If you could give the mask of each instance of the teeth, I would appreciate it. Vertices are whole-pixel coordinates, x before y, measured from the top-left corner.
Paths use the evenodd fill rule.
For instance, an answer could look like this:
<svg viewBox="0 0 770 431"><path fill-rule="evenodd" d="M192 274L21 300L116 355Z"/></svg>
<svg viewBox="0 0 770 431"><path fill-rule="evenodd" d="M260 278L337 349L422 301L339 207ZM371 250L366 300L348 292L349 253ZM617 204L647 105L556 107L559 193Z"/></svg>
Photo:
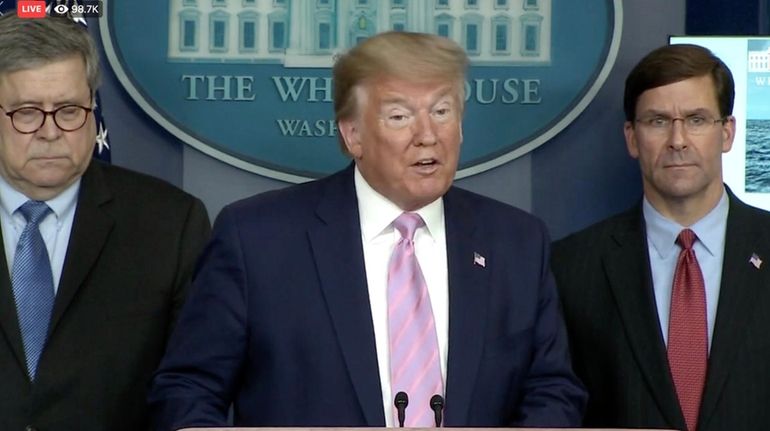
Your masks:
<svg viewBox="0 0 770 431"><path fill-rule="evenodd" d="M417 162L418 165L429 165L434 163L434 161L432 160L422 160Z"/></svg>

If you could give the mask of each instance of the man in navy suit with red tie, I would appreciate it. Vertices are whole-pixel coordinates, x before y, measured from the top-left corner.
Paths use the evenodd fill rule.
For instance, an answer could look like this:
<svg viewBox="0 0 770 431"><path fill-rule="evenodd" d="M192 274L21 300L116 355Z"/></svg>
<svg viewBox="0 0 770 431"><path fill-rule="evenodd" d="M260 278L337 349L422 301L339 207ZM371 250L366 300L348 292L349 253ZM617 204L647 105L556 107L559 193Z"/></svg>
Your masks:
<svg viewBox="0 0 770 431"><path fill-rule="evenodd" d="M234 424L240 426L394 426L400 422L393 400L397 392L408 394L405 426L434 426L430 400L437 394L446 401L434 406L449 426L579 426L587 396L570 368L567 342L549 263L549 240L543 223L520 210L452 186L461 144L466 54L451 40L428 34L393 32L371 37L340 58L334 67L335 110L343 151L355 161L347 169L317 181L255 196L226 207L217 219L212 239L200 263L191 293L154 382L149 399L157 430L226 425L229 405L234 405Z"/></svg>
<svg viewBox="0 0 770 431"><path fill-rule="evenodd" d="M767 332L770 327L770 273L766 261L770 255L770 213L742 203L723 183L722 154L732 149L737 126L732 113L735 87L730 69L708 49L693 45L668 45L650 52L633 68L626 81L624 104L626 119L624 129L628 153L640 162L644 195L636 206L554 244L553 263L569 331L575 369L591 394L584 425L591 427L658 428L698 431L770 429L770 344Z"/></svg>

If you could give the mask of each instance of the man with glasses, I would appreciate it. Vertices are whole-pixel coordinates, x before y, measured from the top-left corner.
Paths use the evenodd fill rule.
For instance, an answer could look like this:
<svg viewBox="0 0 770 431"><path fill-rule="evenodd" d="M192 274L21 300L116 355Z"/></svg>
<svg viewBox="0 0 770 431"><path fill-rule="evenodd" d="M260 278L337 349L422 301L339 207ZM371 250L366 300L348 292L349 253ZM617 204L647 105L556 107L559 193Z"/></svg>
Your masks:
<svg viewBox="0 0 770 431"><path fill-rule="evenodd" d="M93 95L99 84L99 61L94 43L80 25L65 18L21 19L13 12L0 17L0 223L3 247L0 267L0 430L138 430L147 428L145 398L152 371L157 366L189 280L194 262L209 233L208 217L201 201L159 180L96 161L91 158L96 139Z"/></svg>
<svg viewBox="0 0 770 431"><path fill-rule="evenodd" d="M723 183L722 154L730 151L737 128L733 115L734 85L732 75L723 62L706 49L692 45L673 45L656 49L641 60L627 77L624 97L626 145L630 155L640 162L644 195L640 203L629 211L610 218L554 244L552 262L567 322L574 368L589 389L589 404L584 424L591 427L670 428L689 431L770 429L770 338L767 333L770 326L770 213L742 204Z"/></svg>
<svg viewBox="0 0 770 431"><path fill-rule="evenodd" d="M19 133L26 134L32 134L43 128L47 115L51 115L56 126L63 131L68 132L74 132L84 126L92 109L84 106L74 105L65 105L50 111L46 111L34 106L18 108L10 112L5 112L6 116L10 117L13 126Z"/></svg>

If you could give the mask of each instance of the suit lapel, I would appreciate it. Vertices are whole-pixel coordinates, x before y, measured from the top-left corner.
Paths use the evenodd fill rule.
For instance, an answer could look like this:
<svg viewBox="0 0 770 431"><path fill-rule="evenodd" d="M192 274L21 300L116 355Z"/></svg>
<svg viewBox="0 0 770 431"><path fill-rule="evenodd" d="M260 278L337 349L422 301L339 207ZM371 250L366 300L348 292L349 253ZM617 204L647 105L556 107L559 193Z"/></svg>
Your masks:
<svg viewBox="0 0 770 431"><path fill-rule="evenodd" d="M745 339L746 328L752 315L758 294L770 284L770 274L766 268L770 259L770 240L767 230L761 227L761 223L766 223L766 219L762 219L760 224L751 214L752 210L729 193L730 206L727 222L721 284L711 350L709 358L707 380L701 407L700 423L704 429L713 412L732 367L735 356ZM765 263L757 269L749 260L755 252Z"/></svg>
<svg viewBox="0 0 770 431"><path fill-rule="evenodd" d="M12 351L18 362L19 367L27 374L26 367L26 357L24 351L17 315L16 306L11 283L4 247L0 247L0 329L4 334L7 341ZM2 235L0 235L0 246L3 242Z"/></svg>
<svg viewBox="0 0 770 431"><path fill-rule="evenodd" d="M54 335L56 326L88 273L96 261L113 223L111 218L100 211L97 207L110 199L110 194L104 183L98 162L93 161L82 177L78 198L78 202L59 286L55 300L49 331L49 339ZM4 248L0 248L0 325L21 367L26 371L26 361L16 311Z"/></svg>
<svg viewBox="0 0 770 431"><path fill-rule="evenodd" d="M359 217L353 177L352 165L342 173L331 177L316 212L322 223L309 230L309 238L321 282L322 289L351 379L366 419L368 426L385 426L385 421L382 402L373 326L366 279Z"/></svg>
<svg viewBox="0 0 770 431"><path fill-rule="evenodd" d="M488 279L489 272L487 268L474 264L474 252L490 259L487 247L479 241L472 210L452 188L444 198L445 223L447 247L449 298L449 345L447 365L446 400L446 424L453 426L468 423L468 416L483 348ZM493 266L494 261L488 260L488 264Z"/></svg>
<svg viewBox="0 0 770 431"><path fill-rule="evenodd" d="M622 320L627 339L647 386L659 408L668 423L681 429L685 426L668 365L667 357L658 319L649 270L649 260L641 210L640 205L626 214L625 222L612 235L614 242L605 252L603 259L606 274Z"/></svg>
<svg viewBox="0 0 770 431"><path fill-rule="evenodd" d="M101 251L114 224L113 218L99 207L113 198L105 183L99 162L93 160L82 178L77 205L62 273L54 305L49 333L53 335L58 324L80 287L95 264Z"/></svg>

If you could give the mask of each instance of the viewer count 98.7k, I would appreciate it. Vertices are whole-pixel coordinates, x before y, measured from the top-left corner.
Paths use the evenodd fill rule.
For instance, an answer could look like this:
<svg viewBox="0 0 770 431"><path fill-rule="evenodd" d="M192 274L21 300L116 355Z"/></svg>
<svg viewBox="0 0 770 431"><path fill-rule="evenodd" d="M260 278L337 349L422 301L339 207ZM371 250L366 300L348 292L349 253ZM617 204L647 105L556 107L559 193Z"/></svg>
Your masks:
<svg viewBox="0 0 770 431"><path fill-rule="evenodd" d="M48 15L55 17L88 18L97 18L102 16L103 4L102 0L78 0L56 1L47 8L45 0L17 0L17 15L21 18L44 18Z"/></svg>

